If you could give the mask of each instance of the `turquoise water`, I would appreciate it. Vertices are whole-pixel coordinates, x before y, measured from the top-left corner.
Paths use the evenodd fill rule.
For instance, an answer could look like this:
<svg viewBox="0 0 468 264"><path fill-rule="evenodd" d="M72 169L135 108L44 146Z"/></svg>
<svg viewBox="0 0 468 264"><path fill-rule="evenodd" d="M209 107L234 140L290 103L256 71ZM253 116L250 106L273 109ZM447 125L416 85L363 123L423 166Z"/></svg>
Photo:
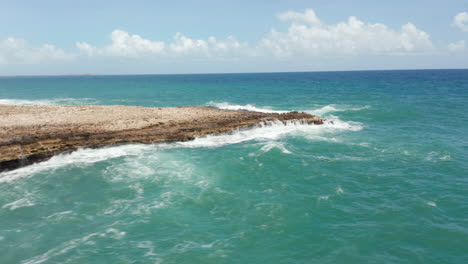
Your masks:
<svg viewBox="0 0 468 264"><path fill-rule="evenodd" d="M57 156L48 161L13 171L0 174L0 263L345 263L468 263L468 104L468 70L394 71L256 74L29 77L0 78L0 104L116 104L150 106L210 105L222 108L264 111L306 111L332 120L323 126L275 125L187 142L150 145L134 144L114 146L95 150L83 149L71 154Z"/></svg>

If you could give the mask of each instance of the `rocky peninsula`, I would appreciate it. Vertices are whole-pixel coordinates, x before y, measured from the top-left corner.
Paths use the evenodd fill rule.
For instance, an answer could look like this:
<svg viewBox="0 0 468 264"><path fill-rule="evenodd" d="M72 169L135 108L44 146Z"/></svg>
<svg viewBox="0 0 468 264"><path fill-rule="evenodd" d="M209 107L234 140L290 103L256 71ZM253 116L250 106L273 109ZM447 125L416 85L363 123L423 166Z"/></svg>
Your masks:
<svg viewBox="0 0 468 264"><path fill-rule="evenodd" d="M74 151L80 148L96 148L109 145L124 143L148 143L192 140L197 137L213 134L227 133L236 129L253 127L262 122L278 120L284 123L293 120L298 120L312 124L322 124L324 120L319 117L302 112L276 113L264 113L258 112L225 110L209 107L176 107L154 108L116 105L110 106L87 105L83 106L53 105L0 105L0 171L10 170L48 159L54 155Z"/></svg>

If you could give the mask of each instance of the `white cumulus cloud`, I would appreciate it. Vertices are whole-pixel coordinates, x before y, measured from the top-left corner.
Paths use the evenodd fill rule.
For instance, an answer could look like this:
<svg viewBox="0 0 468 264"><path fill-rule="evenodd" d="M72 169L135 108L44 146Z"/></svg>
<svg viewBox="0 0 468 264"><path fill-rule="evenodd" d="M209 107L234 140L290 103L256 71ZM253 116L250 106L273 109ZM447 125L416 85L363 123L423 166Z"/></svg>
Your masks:
<svg viewBox="0 0 468 264"><path fill-rule="evenodd" d="M280 20L285 21L290 21L302 23L316 24L320 24L320 21L315 12L313 9L306 9L304 13L289 11L284 12L277 15Z"/></svg>
<svg viewBox="0 0 468 264"><path fill-rule="evenodd" d="M381 55L399 55L420 53L432 50L433 46L429 34L419 29L414 25L410 23L402 26L400 30L394 30L383 24L376 24L366 23L352 16L346 21L335 24L326 24L320 20L312 9L308 9L303 13L299 13L290 11L277 15L282 21L292 21L286 32L279 32L274 30L266 37L261 40L258 46L261 52L269 52L278 57L303 56L338 55L358 55L362 54Z"/></svg>
<svg viewBox="0 0 468 264"><path fill-rule="evenodd" d="M121 30L115 30L110 34L111 44L102 48L98 48L87 43L83 42L77 42L76 45L81 51L85 52L88 56L101 55L107 56L130 57L137 57L144 56L150 54L160 54L164 52L165 48L164 42L158 41L153 41L145 39L140 36L135 34L131 36L128 32Z"/></svg>
<svg viewBox="0 0 468 264"><path fill-rule="evenodd" d="M207 53L209 48L207 42L203 40L192 39L185 36L180 33L177 33L174 37L173 43L169 44L170 52L177 54L203 53Z"/></svg>
<svg viewBox="0 0 468 264"><path fill-rule="evenodd" d="M401 55L416 54L431 51L433 47L429 34L419 29L414 25L410 23L402 26L399 30L395 30L383 24L376 24L366 23L352 16L346 21L335 24L328 24L320 20L313 9L307 9L303 12L286 11L277 15L280 20L290 24L286 32L279 32L274 30L252 46L237 40L231 36L222 40L212 37L205 39L196 39L188 37L180 33L176 33L171 42L147 39L137 35L132 35L122 30L114 30L111 34L111 43L107 46L98 48L85 42L79 42L75 45L82 51L90 56L101 55L115 57L145 57L149 55L156 56L199 56L208 58L221 57L242 57L261 56L268 57L273 56L283 58L302 56L384 55Z"/></svg>
<svg viewBox="0 0 468 264"><path fill-rule="evenodd" d="M467 32L468 32L468 13L466 12L462 12L458 14L454 17L454 19L453 24L459 29L462 31Z"/></svg>
<svg viewBox="0 0 468 264"><path fill-rule="evenodd" d="M77 48L89 56L131 57L136 58L150 55L155 56L187 56L198 55L213 56L222 55L238 51L247 46L247 43L241 43L231 36L223 40L219 40L214 37L210 37L206 40L200 39L193 39L183 35L180 33L176 33L171 43L166 43L163 41L159 41L146 39L138 35L131 35L127 32L122 30L114 30L110 35L111 44L100 48L91 45L85 42L76 42Z"/></svg>
<svg viewBox="0 0 468 264"><path fill-rule="evenodd" d="M448 50L451 52L463 52L465 49L465 41L463 40L461 40L456 42L448 44Z"/></svg>
<svg viewBox="0 0 468 264"><path fill-rule="evenodd" d="M11 37L4 40L0 40L0 64L32 64L45 62L52 61L60 61L73 59L74 55L66 53L66 52L50 44L44 44L40 46L34 46L22 39L21 39Z"/></svg>

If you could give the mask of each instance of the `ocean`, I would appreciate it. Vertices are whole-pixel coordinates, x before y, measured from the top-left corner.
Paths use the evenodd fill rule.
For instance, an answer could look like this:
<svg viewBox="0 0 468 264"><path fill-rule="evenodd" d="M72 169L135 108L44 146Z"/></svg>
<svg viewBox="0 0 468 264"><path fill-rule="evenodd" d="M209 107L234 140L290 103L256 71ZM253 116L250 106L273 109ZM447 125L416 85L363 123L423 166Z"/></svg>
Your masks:
<svg viewBox="0 0 468 264"><path fill-rule="evenodd" d="M152 107L167 107L195 105L268 112L301 111L322 116L329 121L324 125L273 125L181 142L148 145L127 144L95 149L81 149L73 153L56 156L47 161L0 174L0 264L77 263L417 263L468 263L468 70L413 70L409 71L371 71L237 74L98 76L0 77L0 104L65 104L134 105Z"/></svg>

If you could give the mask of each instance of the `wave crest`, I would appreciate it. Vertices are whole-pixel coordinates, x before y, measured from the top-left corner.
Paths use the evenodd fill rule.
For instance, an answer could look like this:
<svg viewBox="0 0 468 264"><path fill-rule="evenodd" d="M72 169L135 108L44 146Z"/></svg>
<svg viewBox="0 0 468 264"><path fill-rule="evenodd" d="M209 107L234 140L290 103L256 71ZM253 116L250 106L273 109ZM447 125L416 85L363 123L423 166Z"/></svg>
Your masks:
<svg viewBox="0 0 468 264"><path fill-rule="evenodd" d="M286 113L291 111L274 110L268 106L263 107L259 107L252 104L241 105L235 104L231 104L227 102L215 102L211 101L206 105L217 107L215 108L230 110L244 110L256 112L271 113ZM330 113L352 111L359 111L369 109L372 107L368 105L361 107L354 107L346 105L341 105L331 104L316 109L302 110L300 111L315 115L323 116Z"/></svg>
<svg viewBox="0 0 468 264"><path fill-rule="evenodd" d="M99 100L92 98L55 98L53 99L36 99L32 100L22 99L0 99L0 104L13 105L84 105L99 104Z"/></svg>
<svg viewBox="0 0 468 264"><path fill-rule="evenodd" d="M209 106L213 106L220 109L231 110L243 110L255 112L272 113L286 113L290 111L281 111L273 110L268 107L261 108L256 106L252 104L240 105L232 104L225 102L216 102L210 101L208 104Z"/></svg>
<svg viewBox="0 0 468 264"><path fill-rule="evenodd" d="M372 106L365 105L367 106L359 107L339 106L332 104L321 107L321 108L318 109L310 110L305 110L304 112L315 115L323 116L330 113L340 112L355 111L359 111L372 108L370 107Z"/></svg>

